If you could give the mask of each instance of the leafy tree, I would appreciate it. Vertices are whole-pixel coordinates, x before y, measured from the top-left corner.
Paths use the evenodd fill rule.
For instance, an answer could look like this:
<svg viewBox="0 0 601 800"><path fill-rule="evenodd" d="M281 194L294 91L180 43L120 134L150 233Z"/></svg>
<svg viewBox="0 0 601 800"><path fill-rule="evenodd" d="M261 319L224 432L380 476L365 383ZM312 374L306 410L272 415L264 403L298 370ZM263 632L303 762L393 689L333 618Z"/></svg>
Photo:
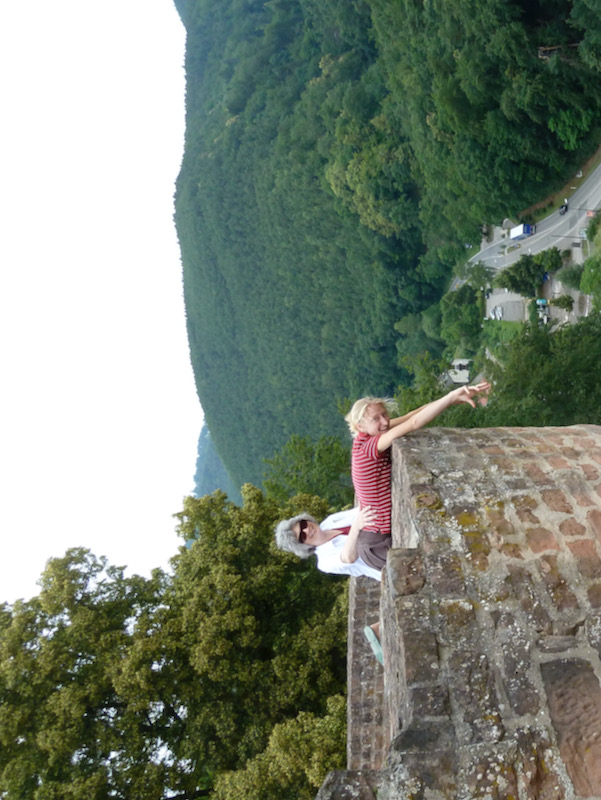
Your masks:
<svg viewBox="0 0 601 800"><path fill-rule="evenodd" d="M480 289L485 290L493 284L494 270L490 267L486 266L483 262L477 262L473 264L469 261L465 268L463 271L463 275L472 287L476 290Z"/></svg>
<svg viewBox="0 0 601 800"><path fill-rule="evenodd" d="M601 310L601 254L596 254L587 259L585 263L580 286L581 291L587 294L592 295L593 299L593 308L596 312Z"/></svg>
<svg viewBox="0 0 601 800"><path fill-rule="evenodd" d="M546 326L528 327L521 337L517 337L509 344L496 365L491 364L489 369L495 380L494 393L482 417L485 425L564 425L597 421L601 412L601 389L599 373L595 366L601 354L601 321L595 315L555 330Z"/></svg>
<svg viewBox="0 0 601 800"><path fill-rule="evenodd" d="M585 261L580 284L580 288L584 293L592 295L593 299L593 307L595 311L601 311L601 228L597 225L600 218L598 214L591 224L588 229L589 240L592 239L594 249L594 253Z"/></svg>
<svg viewBox="0 0 601 800"><path fill-rule="evenodd" d="M448 345L449 349L453 352L458 349L468 352L474 352L478 347L482 321L481 303L479 299L479 294L468 284L464 284L456 291L447 293L441 300L442 319L441 324L441 336Z"/></svg>
<svg viewBox="0 0 601 800"><path fill-rule="evenodd" d="M535 255L525 254L516 262L499 273L495 279L495 285L509 290L525 297L537 297L546 272L554 272L561 268L562 264L561 254L557 248L551 248Z"/></svg>
<svg viewBox="0 0 601 800"><path fill-rule="evenodd" d="M266 467L263 483L267 495L279 502L284 502L295 495L301 494L316 495L326 499L332 508L339 509L351 504L353 500L352 482L350 476L350 447L348 442L344 443L336 436L324 436L314 442L308 437L293 435L283 448L270 459L265 459Z"/></svg>
<svg viewBox="0 0 601 800"><path fill-rule="evenodd" d="M269 786L282 782L281 792L305 792L308 782L315 782L318 771L340 762L341 720L338 704L345 685L347 603L345 582L318 572L313 565L275 550L272 532L276 519L293 514L300 504L318 515L325 514L325 500L303 496L280 506L249 485L243 488L244 506L234 506L221 491L204 498L187 498L179 516L179 535L193 543L173 560L173 576L156 569L151 578L125 577L123 571L81 549L70 550L64 558L51 560L42 578L39 597L0 608L0 794L8 800L135 798L191 800L211 796L219 773L243 771L268 747L279 749L281 761L285 738L302 741L303 731L318 731L323 745L322 758L291 776L285 769L273 772Z"/></svg>
<svg viewBox="0 0 601 800"><path fill-rule="evenodd" d="M345 767L346 727L346 702L342 696L328 698L328 715L321 717L302 711L296 719L274 726L267 749L246 764L244 770L222 774L217 780L214 800L232 800L251 797L255 800L271 800L276 797L293 797L297 800L313 800L325 774L332 769Z"/></svg>
<svg viewBox="0 0 601 800"><path fill-rule="evenodd" d="M431 424L453 427L541 426L588 423L596 424L601 414L601 375L596 366L601 358L601 318L595 314L574 324L556 329L550 326L527 325L505 342L497 342L494 360L483 364L483 371L493 382L493 390L486 406L473 409L456 406L449 408ZM445 390L440 384L441 365L424 358L414 369L415 380L412 388L402 388L398 395L399 406L402 413L441 396Z"/></svg>
<svg viewBox="0 0 601 800"><path fill-rule="evenodd" d="M567 287L575 290L579 290L583 271L583 265L575 265L573 266L567 266L561 269L556 276L559 282L560 282Z"/></svg>
<svg viewBox="0 0 601 800"><path fill-rule="evenodd" d="M428 308L424 310L421 314L423 330L429 338L440 340L441 334L442 313L441 311L440 302L436 302Z"/></svg>
<svg viewBox="0 0 601 800"><path fill-rule="evenodd" d="M39 597L3 608L0 641L0 691L3 699L0 720L0 793L9 800L56 798L92 798L141 796L155 798L163 797L163 786L177 791L182 786L176 775L182 766L168 756L173 732L166 703L141 702L139 692L123 685L124 659L132 647L138 627L146 617L158 613L167 578L158 570L150 580L123 577L123 570L108 566L105 559L97 559L84 549L72 549L63 558L51 560L42 578ZM152 680L152 662L147 664L147 677Z"/></svg>
<svg viewBox="0 0 601 800"><path fill-rule="evenodd" d="M446 363L436 359L428 352L412 359L406 359L405 366L413 377L412 385L399 387L395 395L396 400L398 404L400 415L405 414L414 409L433 401L444 394L445 389L440 377L443 375Z"/></svg>
<svg viewBox="0 0 601 800"><path fill-rule="evenodd" d="M573 308L574 302L574 298L570 295L565 294L551 300L551 304L566 311L571 312Z"/></svg>

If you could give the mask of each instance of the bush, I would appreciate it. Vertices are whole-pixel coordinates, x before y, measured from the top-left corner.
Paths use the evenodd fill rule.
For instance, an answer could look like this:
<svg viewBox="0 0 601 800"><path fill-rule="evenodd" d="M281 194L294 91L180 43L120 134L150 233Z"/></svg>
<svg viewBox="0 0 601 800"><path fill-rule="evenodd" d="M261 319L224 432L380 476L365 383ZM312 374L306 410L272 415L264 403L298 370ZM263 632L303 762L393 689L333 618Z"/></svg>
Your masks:
<svg viewBox="0 0 601 800"><path fill-rule="evenodd" d="M550 301L552 305L570 312L572 311L574 303L574 299L570 295L564 294Z"/></svg>
<svg viewBox="0 0 601 800"><path fill-rule="evenodd" d="M564 286L575 290L579 290L584 267L581 265L577 265L563 268L557 273L557 280Z"/></svg>

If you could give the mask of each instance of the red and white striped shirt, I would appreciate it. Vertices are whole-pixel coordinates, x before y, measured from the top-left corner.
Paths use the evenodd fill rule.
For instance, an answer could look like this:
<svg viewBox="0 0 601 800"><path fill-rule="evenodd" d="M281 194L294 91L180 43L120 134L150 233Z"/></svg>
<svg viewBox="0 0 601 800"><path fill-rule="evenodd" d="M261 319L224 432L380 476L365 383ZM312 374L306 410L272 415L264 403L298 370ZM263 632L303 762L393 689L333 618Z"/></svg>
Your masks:
<svg viewBox="0 0 601 800"><path fill-rule="evenodd" d="M377 448L379 436L373 436L360 432L353 441L352 450L351 472L353 484L358 503L362 507L369 506L377 512L376 520L364 529L387 534L391 534L391 461L390 448L380 453Z"/></svg>

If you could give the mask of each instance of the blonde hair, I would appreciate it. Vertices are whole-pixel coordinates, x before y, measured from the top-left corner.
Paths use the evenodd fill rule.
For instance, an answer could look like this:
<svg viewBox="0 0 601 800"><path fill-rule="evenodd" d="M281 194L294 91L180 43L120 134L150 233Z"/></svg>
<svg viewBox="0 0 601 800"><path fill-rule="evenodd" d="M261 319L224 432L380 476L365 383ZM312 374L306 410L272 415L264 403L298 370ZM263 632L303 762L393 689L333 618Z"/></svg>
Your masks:
<svg viewBox="0 0 601 800"><path fill-rule="evenodd" d="M353 405L349 413L344 417L349 427L352 436L355 437L359 432L359 425L363 417L366 410L369 405L382 405L390 417L397 412L397 404L392 398L383 398L367 396L359 399Z"/></svg>

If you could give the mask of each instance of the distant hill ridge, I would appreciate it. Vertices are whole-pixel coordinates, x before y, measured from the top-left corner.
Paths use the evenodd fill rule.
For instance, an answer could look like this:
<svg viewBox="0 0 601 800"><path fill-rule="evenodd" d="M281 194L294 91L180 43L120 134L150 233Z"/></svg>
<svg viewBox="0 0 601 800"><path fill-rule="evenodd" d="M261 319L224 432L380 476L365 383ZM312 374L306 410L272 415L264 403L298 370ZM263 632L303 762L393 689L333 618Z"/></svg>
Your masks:
<svg viewBox="0 0 601 800"><path fill-rule="evenodd" d="M488 0L468 12L465 4L448 2L444 16L430 8L379 0L350 3L346 0L176 0L176 8L187 28L185 153L176 189L176 223L181 246L188 333L197 389L214 445L236 484L261 482L264 460L293 435L345 434L339 402L367 392L388 393L410 378L404 359L426 351L438 356L444 348L435 310L466 242L478 240L481 222L499 220L526 207L557 185L597 142L600 119L601 88L593 47L601 24L587 15L584 0L576 0L567 11L539 3L538 11L525 17L520 3ZM539 58L538 43L551 40L559 45L548 59ZM581 46L564 51L559 46L577 39Z"/></svg>

